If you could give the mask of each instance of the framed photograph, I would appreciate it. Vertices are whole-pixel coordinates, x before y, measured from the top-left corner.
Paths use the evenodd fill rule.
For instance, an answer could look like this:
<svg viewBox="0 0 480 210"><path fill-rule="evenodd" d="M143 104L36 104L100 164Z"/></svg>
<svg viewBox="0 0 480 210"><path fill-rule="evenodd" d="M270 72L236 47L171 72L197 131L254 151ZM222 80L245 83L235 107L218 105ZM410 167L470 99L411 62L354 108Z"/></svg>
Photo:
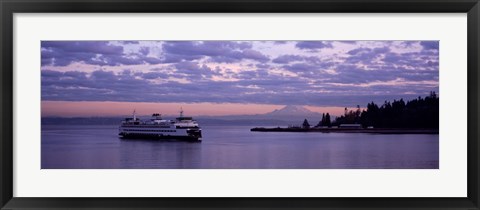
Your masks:
<svg viewBox="0 0 480 210"><path fill-rule="evenodd" d="M50 209L55 208L118 209L272 209L276 208L299 209L358 209L362 208L403 209L479 209L478 161L479 157L478 134L479 6L477 0L457 1L310 1L305 2L283 1L155 1L39 1L1 1L1 46L2 50L1 99L1 209Z"/></svg>

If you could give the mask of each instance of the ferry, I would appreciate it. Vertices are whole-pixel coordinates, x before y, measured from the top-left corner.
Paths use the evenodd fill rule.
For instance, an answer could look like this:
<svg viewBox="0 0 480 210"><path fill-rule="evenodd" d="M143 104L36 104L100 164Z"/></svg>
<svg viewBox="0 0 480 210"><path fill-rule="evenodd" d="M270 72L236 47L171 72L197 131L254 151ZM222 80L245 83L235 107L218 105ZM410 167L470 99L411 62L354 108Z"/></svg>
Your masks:
<svg viewBox="0 0 480 210"><path fill-rule="evenodd" d="M179 117L175 118L175 120L168 120L162 119L161 114L157 113L152 114L151 119L147 120L141 120L137 118L134 110L132 118L125 118L121 123L119 127L119 135L123 138L137 138L160 139L182 140L191 141L196 141L200 142L202 137L201 130L198 123L191 117L187 117L183 116L183 111L181 108Z"/></svg>

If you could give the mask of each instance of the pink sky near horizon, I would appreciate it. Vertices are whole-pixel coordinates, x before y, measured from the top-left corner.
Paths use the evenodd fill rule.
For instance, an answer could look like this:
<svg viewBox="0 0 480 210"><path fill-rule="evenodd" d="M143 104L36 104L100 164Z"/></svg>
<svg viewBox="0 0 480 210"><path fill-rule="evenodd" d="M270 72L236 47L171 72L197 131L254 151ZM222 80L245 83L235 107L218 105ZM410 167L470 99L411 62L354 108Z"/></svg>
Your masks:
<svg viewBox="0 0 480 210"><path fill-rule="evenodd" d="M165 115L178 115L180 108L184 110L185 115L194 116L213 116L236 115L243 115L264 114L284 107L284 105L258 104L217 103L160 103L138 102L122 102L78 101L42 101L41 106L41 111L42 117L49 117L53 116L60 117L79 117L122 116L131 115L134 109L138 115L150 115L153 113L159 113ZM327 107L303 106L312 111L320 113L330 113L331 115L338 116L343 115L345 107Z"/></svg>

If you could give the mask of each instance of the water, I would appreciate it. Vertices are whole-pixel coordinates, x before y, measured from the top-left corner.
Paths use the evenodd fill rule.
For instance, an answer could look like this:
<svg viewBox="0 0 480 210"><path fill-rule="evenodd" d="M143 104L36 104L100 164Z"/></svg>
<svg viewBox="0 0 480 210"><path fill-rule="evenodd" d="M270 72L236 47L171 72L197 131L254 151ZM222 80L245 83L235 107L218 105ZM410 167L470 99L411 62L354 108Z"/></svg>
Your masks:
<svg viewBox="0 0 480 210"><path fill-rule="evenodd" d="M128 140L117 138L118 126L82 126L42 125L42 141L41 160L43 169L199 169L375 169L392 169L409 168L434 169L439 167L439 148L438 135L393 135L338 133L301 133L249 132L250 126L202 126L203 139L202 143L177 142L173 141L169 142L152 140Z"/></svg>

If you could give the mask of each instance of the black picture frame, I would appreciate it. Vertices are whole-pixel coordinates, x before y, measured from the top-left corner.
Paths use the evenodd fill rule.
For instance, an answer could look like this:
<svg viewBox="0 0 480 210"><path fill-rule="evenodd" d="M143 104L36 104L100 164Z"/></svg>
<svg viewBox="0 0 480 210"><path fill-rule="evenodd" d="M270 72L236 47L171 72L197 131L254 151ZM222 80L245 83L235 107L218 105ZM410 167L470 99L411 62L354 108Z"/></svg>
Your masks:
<svg viewBox="0 0 480 210"><path fill-rule="evenodd" d="M277 209L413 209L479 209L479 147L478 140L480 131L478 122L479 118L479 64L480 56L479 35L480 6L478 0L364 0L233 0L228 1L216 0L76 0L0 0L1 14L1 38L1 55L0 59L1 69L0 99L1 97L0 128L1 141L0 148L0 203L1 209L65 209L69 208L84 209ZM15 108L13 102L13 14L18 13L126 13L124 12L147 13L200 13L204 12L221 13L278 13L282 12L293 13L365 13L467 13L468 23L468 163L468 196L464 198L307 198L39 198L13 197L13 125L13 112Z"/></svg>

